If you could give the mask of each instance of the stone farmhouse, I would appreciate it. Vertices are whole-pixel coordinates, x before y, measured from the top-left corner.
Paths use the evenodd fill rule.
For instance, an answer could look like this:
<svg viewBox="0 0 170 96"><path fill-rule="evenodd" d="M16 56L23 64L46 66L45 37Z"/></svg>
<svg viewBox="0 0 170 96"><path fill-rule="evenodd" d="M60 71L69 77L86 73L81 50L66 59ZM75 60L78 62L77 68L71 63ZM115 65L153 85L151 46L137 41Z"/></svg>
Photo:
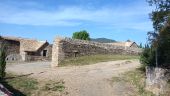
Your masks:
<svg viewBox="0 0 170 96"><path fill-rule="evenodd" d="M51 56L52 52L52 45L51 45L46 41L40 41L32 39L19 38L13 37L1 37L0 40L0 44L1 46L3 42L6 45L7 55L6 61L8 62L25 61L30 61L47 60L51 60L52 54Z"/></svg>

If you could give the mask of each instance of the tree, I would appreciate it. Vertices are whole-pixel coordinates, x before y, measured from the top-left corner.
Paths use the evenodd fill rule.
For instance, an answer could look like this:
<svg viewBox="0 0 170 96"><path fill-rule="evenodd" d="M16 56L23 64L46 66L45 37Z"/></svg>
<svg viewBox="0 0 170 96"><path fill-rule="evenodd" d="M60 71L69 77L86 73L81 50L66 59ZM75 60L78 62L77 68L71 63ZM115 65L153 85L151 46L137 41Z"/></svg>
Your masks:
<svg viewBox="0 0 170 96"><path fill-rule="evenodd" d="M150 14L150 17L153 22L153 26L155 30L155 31L159 32L162 28L162 26L163 28L170 15L170 0L147 0L148 2L151 6L155 6L156 7L154 11Z"/></svg>
<svg viewBox="0 0 170 96"><path fill-rule="evenodd" d="M143 48L142 43L140 43L139 48Z"/></svg>
<svg viewBox="0 0 170 96"><path fill-rule="evenodd" d="M5 76L6 62L5 58L6 60L6 53L5 48L6 50L5 45L2 38L0 36L0 80L4 78Z"/></svg>
<svg viewBox="0 0 170 96"><path fill-rule="evenodd" d="M75 39L86 40L90 40L90 36L88 32L86 30L82 30L84 31L81 31L73 33L73 34L72 38Z"/></svg>
<svg viewBox="0 0 170 96"><path fill-rule="evenodd" d="M150 17L153 23L154 31L150 32L148 32L149 42L150 40L150 46L152 50L153 51L149 52L148 51L149 57L142 55L147 58L154 58L153 60L149 59L146 60L150 60L150 63L158 66L159 67L166 67L170 66L170 0L148 0L149 4L152 6L156 6L155 10L150 14Z"/></svg>

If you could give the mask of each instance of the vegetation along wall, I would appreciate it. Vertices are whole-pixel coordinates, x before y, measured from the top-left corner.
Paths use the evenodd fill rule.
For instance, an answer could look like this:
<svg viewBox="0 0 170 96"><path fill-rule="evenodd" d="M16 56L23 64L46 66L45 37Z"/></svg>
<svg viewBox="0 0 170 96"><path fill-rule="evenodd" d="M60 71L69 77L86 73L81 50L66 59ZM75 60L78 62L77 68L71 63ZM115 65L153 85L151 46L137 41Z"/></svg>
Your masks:
<svg viewBox="0 0 170 96"><path fill-rule="evenodd" d="M128 47L118 46L107 44L95 42L82 40L66 38L61 38L57 37L54 41L52 51L52 67L58 66L58 63L66 58L82 56L87 55L105 54L121 54L134 55L138 55L143 51L139 48L132 48Z"/></svg>

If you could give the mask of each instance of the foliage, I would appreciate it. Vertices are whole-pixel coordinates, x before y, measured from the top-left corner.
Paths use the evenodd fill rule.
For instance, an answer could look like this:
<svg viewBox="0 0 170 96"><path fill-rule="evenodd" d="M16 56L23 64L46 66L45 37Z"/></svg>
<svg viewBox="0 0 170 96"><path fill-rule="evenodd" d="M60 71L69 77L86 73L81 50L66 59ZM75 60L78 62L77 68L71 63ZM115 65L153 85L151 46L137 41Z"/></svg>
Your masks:
<svg viewBox="0 0 170 96"><path fill-rule="evenodd" d="M1 44L0 47L0 79L3 79L5 76L6 63L5 58L6 60L6 56L5 45L3 41L1 41L0 44ZM1 37L0 39L2 40Z"/></svg>
<svg viewBox="0 0 170 96"><path fill-rule="evenodd" d="M142 43L140 43L139 48L143 48Z"/></svg>
<svg viewBox="0 0 170 96"><path fill-rule="evenodd" d="M88 32L86 30L82 30L84 31L81 31L73 33L73 34L72 38L75 39L86 40L90 40L90 36Z"/></svg>
<svg viewBox="0 0 170 96"><path fill-rule="evenodd" d="M145 66L155 66L156 65L155 62L155 50L148 45L145 45L145 47L140 57L140 61L142 65L143 63L142 67L144 71Z"/></svg>
<svg viewBox="0 0 170 96"><path fill-rule="evenodd" d="M162 29L159 34L160 34L159 38L158 39L158 45L159 45L157 49L158 49L158 57L159 61L158 59L158 64L161 64L160 68L161 67L163 67L170 68L170 22L169 25L167 25L163 28Z"/></svg>
<svg viewBox="0 0 170 96"><path fill-rule="evenodd" d="M148 40L150 43L150 49L144 49L144 50L141 56L141 62L145 65L152 65L157 63L155 63L157 60L158 66L156 67L168 67L170 63L170 26L170 0L147 0L151 6L155 6L156 7L154 11L150 14L150 17L153 23L154 31L152 32L148 32ZM150 63L152 64L147 64Z"/></svg>
<svg viewBox="0 0 170 96"><path fill-rule="evenodd" d="M162 28L168 19L170 14L170 0L147 0L148 2L151 6L155 6L155 8L156 6L155 11L153 11L150 15L152 22L153 20L153 24L155 31L158 31L159 32Z"/></svg>

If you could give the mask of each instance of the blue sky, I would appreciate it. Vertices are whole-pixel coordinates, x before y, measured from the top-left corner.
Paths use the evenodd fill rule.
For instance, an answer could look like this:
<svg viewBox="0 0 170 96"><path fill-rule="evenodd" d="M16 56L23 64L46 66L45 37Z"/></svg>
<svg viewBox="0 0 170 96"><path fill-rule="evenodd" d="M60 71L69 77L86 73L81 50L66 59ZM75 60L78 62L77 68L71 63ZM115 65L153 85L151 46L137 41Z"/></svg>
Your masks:
<svg viewBox="0 0 170 96"><path fill-rule="evenodd" d="M57 36L67 37L71 37L73 32L83 30L87 30L90 34L91 38L100 38L102 37L112 39L119 41L125 41L128 39L135 41L138 43L142 42L142 44L146 42L147 35L146 35L148 31L153 31L152 24L149 18L148 14L152 11L152 9L145 0L0 0L0 34L4 36L15 36L20 37L31 38L41 40L48 40L51 44L54 39Z"/></svg>

